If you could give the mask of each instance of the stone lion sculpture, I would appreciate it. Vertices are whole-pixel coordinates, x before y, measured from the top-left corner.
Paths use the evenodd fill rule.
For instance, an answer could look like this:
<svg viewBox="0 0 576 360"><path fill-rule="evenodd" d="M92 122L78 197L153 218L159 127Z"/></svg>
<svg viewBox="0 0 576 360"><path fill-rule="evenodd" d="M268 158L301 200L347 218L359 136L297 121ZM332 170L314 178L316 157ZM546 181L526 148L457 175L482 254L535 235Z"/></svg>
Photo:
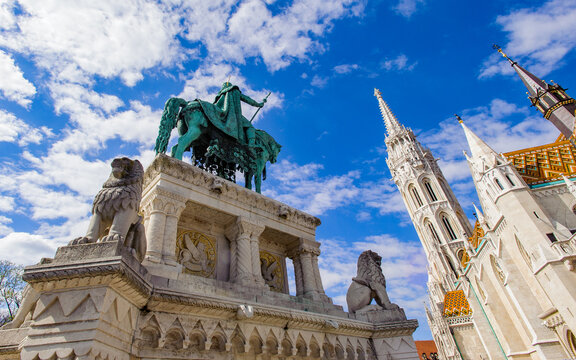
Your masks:
<svg viewBox="0 0 576 360"><path fill-rule="evenodd" d="M373 298L378 305L384 309L394 309L399 307L391 303L387 295L385 278L382 272L381 265L382 258L375 252L368 250L362 253L359 257L357 265L357 276L352 279L353 280L347 292L346 298L349 312L354 313L370 304Z"/></svg>
<svg viewBox="0 0 576 360"><path fill-rule="evenodd" d="M70 242L70 245L75 245L88 243L114 241L122 242L125 246L134 250L135 255L139 261L143 261L146 250L146 241L142 217L137 214L142 196L143 168L139 161L123 157L114 159L111 165L112 171L110 176L96 196L93 201L92 216L87 233L84 237L80 237Z"/></svg>

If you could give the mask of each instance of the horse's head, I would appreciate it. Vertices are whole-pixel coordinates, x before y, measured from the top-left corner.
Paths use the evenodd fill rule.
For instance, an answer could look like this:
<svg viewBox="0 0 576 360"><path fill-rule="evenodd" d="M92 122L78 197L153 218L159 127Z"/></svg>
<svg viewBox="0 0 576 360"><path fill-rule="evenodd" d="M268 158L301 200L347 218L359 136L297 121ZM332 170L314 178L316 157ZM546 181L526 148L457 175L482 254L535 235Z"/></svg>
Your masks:
<svg viewBox="0 0 576 360"><path fill-rule="evenodd" d="M271 161L269 162L274 163L277 161L277 157L281 149L281 145L277 143L273 137L263 130L257 129L256 132L256 144L264 149L268 153L268 157L266 160Z"/></svg>

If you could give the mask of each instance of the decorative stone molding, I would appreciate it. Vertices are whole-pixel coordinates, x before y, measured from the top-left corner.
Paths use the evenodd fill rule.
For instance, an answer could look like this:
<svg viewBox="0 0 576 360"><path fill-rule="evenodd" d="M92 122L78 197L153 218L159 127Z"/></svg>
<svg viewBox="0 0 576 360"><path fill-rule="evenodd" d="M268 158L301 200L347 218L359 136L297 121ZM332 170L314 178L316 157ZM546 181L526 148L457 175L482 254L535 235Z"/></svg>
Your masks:
<svg viewBox="0 0 576 360"><path fill-rule="evenodd" d="M194 166L172 158L163 154L158 154L152 163L146 170L144 176L144 193L147 197L147 192L154 186L160 175L164 176L167 175L174 178L193 185L211 189L216 178L221 182L218 186L219 198L246 204L253 208L267 213L276 214L284 214L285 217L279 216L287 221L313 230L320 225L320 220L313 216L292 208L287 212L281 208L287 208L286 205L250 190L244 188L229 181L221 179Z"/></svg>

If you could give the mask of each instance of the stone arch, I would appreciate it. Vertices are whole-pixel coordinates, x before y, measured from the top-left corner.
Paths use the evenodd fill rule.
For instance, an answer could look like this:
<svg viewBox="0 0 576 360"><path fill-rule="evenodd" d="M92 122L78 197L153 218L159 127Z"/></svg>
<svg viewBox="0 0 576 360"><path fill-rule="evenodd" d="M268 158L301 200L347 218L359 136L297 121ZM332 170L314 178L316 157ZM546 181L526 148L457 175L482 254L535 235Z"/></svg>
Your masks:
<svg viewBox="0 0 576 360"><path fill-rule="evenodd" d="M300 333L296 341L296 355L300 357L306 357L308 354L308 347L305 340L304 339Z"/></svg>
<svg viewBox="0 0 576 360"><path fill-rule="evenodd" d="M410 183L407 188L407 192L408 192L411 199L415 210L416 209L417 209L424 205L421 196L417 187L412 183Z"/></svg>
<svg viewBox="0 0 576 360"><path fill-rule="evenodd" d="M356 352L357 360L365 360L365 352L361 345L359 344L356 350Z"/></svg>
<svg viewBox="0 0 576 360"><path fill-rule="evenodd" d="M322 349L324 354L324 358L327 359L331 359L335 357L335 349L334 345L329 342L328 339L325 339L324 344L323 342Z"/></svg>
<svg viewBox="0 0 576 360"><path fill-rule="evenodd" d="M206 333L204 329L200 320L198 320L194 327L190 332L188 338L189 336L189 344L188 348L199 351L205 350L205 346L207 338Z"/></svg>
<svg viewBox="0 0 576 360"><path fill-rule="evenodd" d="M288 337L287 336L282 340L281 344L282 352L281 350L282 355L287 356L292 356L293 353L292 348L293 347L292 343Z"/></svg>
<svg viewBox="0 0 576 360"><path fill-rule="evenodd" d="M183 332L179 329L176 328L168 330L168 331L165 336L164 341L164 348L170 350L178 350L183 349L183 347L185 336Z"/></svg>
<svg viewBox="0 0 576 360"><path fill-rule="evenodd" d="M309 342L309 353L311 358L320 358L320 347L318 342L314 336L312 336Z"/></svg>
<svg viewBox="0 0 576 360"><path fill-rule="evenodd" d="M219 324L217 327L212 333L210 337L210 350L212 350L220 352L225 352L226 348L227 338L221 326Z"/></svg>
<svg viewBox="0 0 576 360"><path fill-rule="evenodd" d="M263 340L258 331L255 327L248 341L249 347L249 353L252 354L257 355L263 353L263 348L264 344Z"/></svg>
<svg viewBox="0 0 576 360"><path fill-rule="evenodd" d="M230 338L231 347L231 351L234 353L244 353L246 349L245 347L246 343L246 339L243 333L239 327L237 326L232 334Z"/></svg>
<svg viewBox="0 0 576 360"><path fill-rule="evenodd" d="M156 318L153 314L148 320L146 324L140 331L140 346L143 348L158 348L160 344L160 339L162 335L161 328Z"/></svg>
<svg viewBox="0 0 576 360"><path fill-rule="evenodd" d="M424 176L421 180L421 184L422 184L425 190L427 197L431 203L439 200L438 192L430 178Z"/></svg>
<svg viewBox="0 0 576 360"><path fill-rule="evenodd" d="M348 360L354 360L355 358L355 352L354 348L350 342L349 340L348 343L346 347L346 351L345 358Z"/></svg>
<svg viewBox="0 0 576 360"><path fill-rule="evenodd" d="M444 232L448 239L452 240L456 240L458 238L458 234L459 230L458 226L454 220L453 217L444 212L440 212L442 213L439 213L439 218L443 228Z"/></svg>
<svg viewBox="0 0 576 360"><path fill-rule="evenodd" d="M345 356L345 352L344 348L340 342L341 341L337 341L335 346L334 347L334 352L337 360L344 360L346 355Z"/></svg>
<svg viewBox="0 0 576 360"><path fill-rule="evenodd" d="M270 330L266 339L265 345L266 349L266 353L272 355L276 355L278 354L278 350L279 342L275 334Z"/></svg>

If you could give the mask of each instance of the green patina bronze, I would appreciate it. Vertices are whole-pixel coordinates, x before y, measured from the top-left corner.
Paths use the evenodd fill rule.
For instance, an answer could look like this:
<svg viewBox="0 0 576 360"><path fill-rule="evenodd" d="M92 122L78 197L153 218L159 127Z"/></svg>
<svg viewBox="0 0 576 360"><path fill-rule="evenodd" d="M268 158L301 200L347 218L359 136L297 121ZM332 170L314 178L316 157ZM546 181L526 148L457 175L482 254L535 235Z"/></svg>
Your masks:
<svg viewBox="0 0 576 360"><path fill-rule="evenodd" d="M203 169L231 181L235 181L235 174L237 170L244 174L246 187L251 189L253 176L256 192L261 193L261 182L266 176L266 165L267 161L274 163L281 148L274 138L264 131L255 128L249 120L242 115L241 101L260 109L266 103L266 99L258 102L243 94L237 86L226 81L212 103L197 99L191 102L180 98L171 98L167 101L163 112L155 148L156 153L165 153L170 139L170 134L173 128L177 127L179 135L178 143L172 147L171 153L173 157L181 160L185 151L192 150L194 164Z"/></svg>

